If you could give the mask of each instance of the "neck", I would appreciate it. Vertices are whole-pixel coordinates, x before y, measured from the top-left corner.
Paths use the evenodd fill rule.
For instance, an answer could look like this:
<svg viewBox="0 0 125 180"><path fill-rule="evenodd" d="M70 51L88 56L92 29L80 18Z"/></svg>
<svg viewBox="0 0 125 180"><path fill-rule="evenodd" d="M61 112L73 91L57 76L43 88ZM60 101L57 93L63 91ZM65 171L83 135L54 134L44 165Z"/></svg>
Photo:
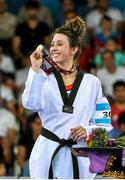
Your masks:
<svg viewBox="0 0 125 180"><path fill-rule="evenodd" d="M110 66L112 67L107 67L108 72L112 74L115 73L116 69L116 67L114 66Z"/></svg>
<svg viewBox="0 0 125 180"><path fill-rule="evenodd" d="M77 71L76 67L75 67L73 72L70 74L66 75L61 73L65 86L73 84L76 78L77 74L78 71Z"/></svg>
<svg viewBox="0 0 125 180"><path fill-rule="evenodd" d="M69 71L73 68L74 68L73 60L69 61L68 63L68 61L63 63L57 63L59 67L65 70Z"/></svg>
<svg viewBox="0 0 125 180"><path fill-rule="evenodd" d="M103 30L103 34L107 37L111 35L111 31L109 30Z"/></svg>
<svg viewBox="0 0 125 180"><path fill-rule="evenodd" d="M38 23L38 21L36 20L29 20L28 23L29 27L33 29L37 27Z"/></svg>

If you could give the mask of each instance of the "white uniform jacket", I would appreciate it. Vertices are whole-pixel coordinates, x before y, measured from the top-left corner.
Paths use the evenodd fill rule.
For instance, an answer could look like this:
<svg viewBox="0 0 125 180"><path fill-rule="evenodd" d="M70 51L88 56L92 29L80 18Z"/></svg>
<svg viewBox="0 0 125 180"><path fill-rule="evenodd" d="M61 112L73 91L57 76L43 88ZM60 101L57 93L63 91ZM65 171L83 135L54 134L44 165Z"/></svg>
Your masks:
<svg viewBox="0 0 125 180"><path fill-rule="evenodd" d="M102 91L100 82L98 78L90 74L85 74L82 80L76 96L75 100L73 104L74 110L73 114L66 113L62 111L63 102L55 76L52 74L47 76L41 69L39 73L37 73L30 69L28 75L25 88L22 97L22 101L25 108L30 109L39 113L40 118L42 119L42 123L43 127L47 129L56 134L59 138L63 138L67 139L71 137L71 129L80 125L87 129L90 129L90 126L95 125L94 114L95 116L95 106L98 99L102 97ZM40 135L37 140L32 151L30 158L30 172L31 178L48 179L48 172L51 158L54 151L58 145L58 143L50 140ZM65 179L73 178L72 167L72 162L70 150L69 148L65 146L58 153L54 159L53 164L53 170L54 178L58 178ZM89 172L89 159L84 157L78 157L78 161L79 167L80 178L92 178L96 175Z"/></svg>

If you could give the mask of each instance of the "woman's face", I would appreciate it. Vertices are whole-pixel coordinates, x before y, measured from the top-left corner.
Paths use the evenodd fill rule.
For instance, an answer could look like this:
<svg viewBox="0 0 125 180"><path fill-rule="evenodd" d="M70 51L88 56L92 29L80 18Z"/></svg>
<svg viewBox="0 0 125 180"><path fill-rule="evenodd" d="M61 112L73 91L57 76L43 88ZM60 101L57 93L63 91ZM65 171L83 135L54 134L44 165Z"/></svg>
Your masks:
<svg viewBox="0 0 125 180"><path fill-rule="evenodd" d="M51 43L50 52L50 54L54 62L59 63L64 63L69 60L69 61L73 58L74 50L72 49L75 49L70 47L70 46L68 37L65 35L60 33L56 33L58 34L55 34Z"/></svg>

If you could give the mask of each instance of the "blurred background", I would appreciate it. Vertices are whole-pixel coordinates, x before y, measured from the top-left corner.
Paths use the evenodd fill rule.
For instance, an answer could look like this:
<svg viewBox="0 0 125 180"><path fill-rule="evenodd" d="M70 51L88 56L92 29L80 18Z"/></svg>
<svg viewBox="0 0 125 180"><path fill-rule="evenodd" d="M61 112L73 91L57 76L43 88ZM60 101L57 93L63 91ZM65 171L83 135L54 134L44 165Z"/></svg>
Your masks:
<svg viewBox="0 0 125 180"><path fill-rule="evenodd" d="M39 44L43 44L48 52L49 54L49 47L54 29L64 24L66 19L71 19L78 15L82 17L85 21L87 26L87 32L84 41L83 50L80 58L78 62L82 70L96 75L101 81L103 88L103 93L108 99L110 103L112 111L112 124L114 128L119 128L117 121L121 113L125 111L125 0L19 0L0 0L0 176L13 177L29 177L29 167L28 160L33 146L41 130L41 123L37 114L23 108L21 101L21 97L30 64L29 56ZM125 115L123 119L125 123Z"/></svg>

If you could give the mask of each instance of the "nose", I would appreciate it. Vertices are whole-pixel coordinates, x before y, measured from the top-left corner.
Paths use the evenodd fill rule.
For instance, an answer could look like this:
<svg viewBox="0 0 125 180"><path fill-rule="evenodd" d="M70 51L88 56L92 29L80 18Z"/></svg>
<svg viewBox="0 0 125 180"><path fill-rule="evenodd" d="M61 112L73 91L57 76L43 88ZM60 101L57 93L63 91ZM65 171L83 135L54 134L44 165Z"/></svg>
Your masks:
<svg viewBox="0 0 125 180"><path fill-rule="evenodd" d="M51 48L54 52L55 51L58 49L58 45L57 44L53 44L53 46L51 46Z"/></svg>

